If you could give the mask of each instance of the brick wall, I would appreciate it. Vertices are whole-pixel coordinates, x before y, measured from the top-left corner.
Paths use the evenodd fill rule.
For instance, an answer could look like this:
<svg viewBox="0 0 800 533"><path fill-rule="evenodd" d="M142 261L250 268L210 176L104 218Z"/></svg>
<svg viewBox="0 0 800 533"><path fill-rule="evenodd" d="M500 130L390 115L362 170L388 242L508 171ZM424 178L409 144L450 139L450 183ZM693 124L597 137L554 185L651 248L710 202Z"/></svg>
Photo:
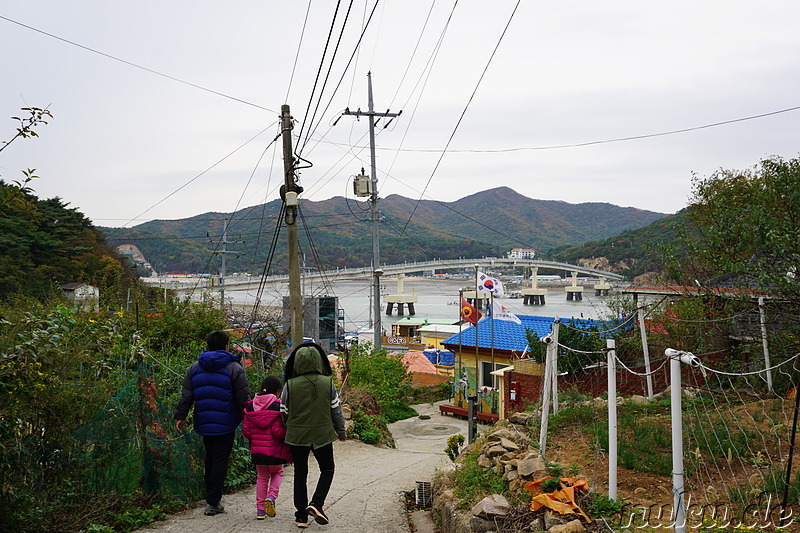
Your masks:
<svg viewBox="0 0 800 533"><path fill-rule="evenodd" d="M515 371L505 372L504 383L506 413L521 411L531 403L538 403L542 393L543 376L518 372L515 365ZM579 393L593 397L599 397L607 393L608 377L608 368L599 367L565 375L558 377L558 391L564 391L575 386ZM647 384L646 377L632 374L626 370L618 367L616 371L617 391L618 396L647 395ZM663 391L670 385L670 365L662 359L650 365L652 370L662 367L652 375L654 394ZM681 365L682 387L701 387L706 384L701 372L686 365ZM725 350L711 354L704 354L702 359L705 366L716 367L729 355ZM518 382L520 391L517 402L511 402L510 398L511 382ZM634 372L645 373L645 367L631 367Z"/></svg>

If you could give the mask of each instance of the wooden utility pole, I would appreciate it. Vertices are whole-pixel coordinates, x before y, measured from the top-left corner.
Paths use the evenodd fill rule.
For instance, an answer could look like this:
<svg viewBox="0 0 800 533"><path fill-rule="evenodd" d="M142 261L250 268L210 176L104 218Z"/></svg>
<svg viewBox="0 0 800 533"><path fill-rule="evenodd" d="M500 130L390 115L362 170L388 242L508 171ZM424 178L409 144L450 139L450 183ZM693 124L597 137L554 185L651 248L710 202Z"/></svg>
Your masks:
<svg viewBox="0 0 800 533"><path fill-rule="evenodd" d="M363 112L359 109L354 112L347 109L342 115L353 115L358 118L362 115L368 116L369 124L371 171L371 180L370 209L372 225L372 253L373 287L372 295L374 304L373 311L374 346L376 350L381 348L381 336L382 332L381 325L380 282L380 278L384 271L380 267L379 238L379 226L380 212L378 208L378 192L375 147L375 117L398 117L403 112L393 113L388 112L380 113L374 112L371 72L368 72L368 112ZM384 126L388 126L388 122Z"/></svg>
<svg viewBox="0 0 800 533"><path fill-rule="evenodd" d="M282 133L285 182L281 192L281 197L285 205L285 221L287 229L290 320L292 347L295 348L303 342L303 318L297 220L298 208L298 194L303 190L295 183L294 168L294 159L291 134L293 126L289 104L284 104L281 108L281 129Z"/></svg>

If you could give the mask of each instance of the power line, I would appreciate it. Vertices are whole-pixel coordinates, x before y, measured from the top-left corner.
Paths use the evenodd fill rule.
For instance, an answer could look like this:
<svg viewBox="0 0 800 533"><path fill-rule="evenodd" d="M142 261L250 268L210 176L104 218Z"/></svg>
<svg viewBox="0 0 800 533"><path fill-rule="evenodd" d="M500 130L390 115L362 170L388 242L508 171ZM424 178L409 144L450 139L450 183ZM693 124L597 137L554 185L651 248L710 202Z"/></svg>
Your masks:
<svg viewBox="0 0 800 533"><path fill-rule="evenodd" d="M361 33L352 53L342 72L342 75L333 91L320 119L316 125L312 125L306 135L306 139L298 153L302 153L309 140L311 134L316 131L320 124L324 115L330 107L334 97L343 83L345 75L350 67L358 52L362 41L371 22L377 8L379 0L376 0L372 10L367 20L362 29Z"/></svg>
<svg viewBox="0 0 800 533"><path fill-rule="evenodd" d="M308 3L304 20L298 45L297 50L294 61L285 99L288 102L290 92L299 57L300 52L305 35L306 27L308 22L311 5L311 0L308 0Z"/></svg>
<svg viewBox="0 0 800 533"><path fill-rule="evenodd" d="M262 130L248 140L197 175L163 198L151 206L128 221L123 226L127 226L131 221L139 219L143 215L162 203L193 182L208 172L258 137L273 126L274 126L275 122Z"/></svg>
<svg viewBox="0 0 800 533"><path fill-rule="evenodd" d="M317 88L324 65L331 39L334 29L336 20L338 17L341 0L339 0L336 5L333 19L331 23L322 56L320 62L306 109L304 119L301 123L299 131L297 135L299 141L303 135L303 130L305 127L305 121L308 117L309 112L317 90Z"/></svg>
<svg viewBox="0 0 800 533"><path fill-rule="evenodd" d="M444 150L441 154L423 190L422 195L424 195L444 156L458 129L482 82L508 29L515 15L520 4L521 0L518 0L510 16L486 65L455 126L447 142ZM414 215L423 196L420 196L411 213L403 229L404 232Z"/></svg>
<svg viewBox="0 0 800 533"><path fill-rule="evenodd" d="M428 153L506 153L524 151L538 151L573 148L643 139L672 135L711 128L741 122L763 118L789 112L800 110L800 106L795 106L774 111L743 117L675 130L607 139L559 145L535 146L494 149L455 149L447 148L443 149L375 147L379 150L405 152ZM322 142L330 144L347 146L351 148L367 149L367 146L349 145L323 140L319 140Z"/></svg>
<svg viewBox="0 0 800 533"><path fill-rule="evenodd" d="M1 15L0 19L5 20L16 25L71 45L107 58L168 79L219 96L273 113L279 116L279 112L263 106L190 82L155 70L112 55L67 39L34 27Z"/></svg>
<svg viewBox="0 0 800 533"><path fill-rule="evenodd" d="M172 219L168 220L164 219L140 219L149 222L208 222L221 221L227 219L227 217L218 217L214 218L198 218L176 219ZM306 215L306 218L338 216L345 216L349 213L322 213L318 214ZM259 216L255 217L238 217L234 219L237 221L262 220L262 217ZM121 220L130 220L126 218L103 218L93 220L112 220L116 221Z"/></svg>
<svg viewBox="0 0 800 533"><path fill-rule="evenodd" d="M306 141L302 143L303 147L307 143L308 137L314 129L314 122L322 101L322 96L328 83L338 51L342 41L347 23L349 19L353 4L353 0L351 0L344 18L336 45L330 60L323 84L320 90L318 99L312 115L310 119L308 119L308 108L304 120L304 125L307 118L309 123L309 127L306 133ZM298 143L301 143L302 128L299 136L298 134ZM298 150L298 154L302 153L302 147ZM342 80L344 75L343 73Z"/></svg>

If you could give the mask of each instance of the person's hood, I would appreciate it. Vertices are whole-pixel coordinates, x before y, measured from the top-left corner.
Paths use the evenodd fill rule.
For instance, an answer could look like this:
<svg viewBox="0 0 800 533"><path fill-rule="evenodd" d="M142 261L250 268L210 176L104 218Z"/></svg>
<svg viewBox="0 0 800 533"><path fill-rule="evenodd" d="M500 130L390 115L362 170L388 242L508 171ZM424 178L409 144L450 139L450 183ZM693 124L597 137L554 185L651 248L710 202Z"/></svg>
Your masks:
<svg viewBox="0 0 800 533"><path fill-rule="evenodd" d="M314 346L311 345L298 347L294 355L293 377L309 374L324 374L324 370L320 351Z"/></svg>
<svg viewBox="0 0 800 533"><path fill-rule="evenodd" d="M265 409L279 398L274 394L270 393L268 394L257 394L253 399L253 406L254 410L261 410Z"/></svg>
<svg viewBox="0 0 800 533"><path fill-rule="evenodd" d="M223 350L215 350L202 352L198 359L199 365L203 370L210 371L215 371L225 367L232 362L238 362L241 358Z"/></svg>

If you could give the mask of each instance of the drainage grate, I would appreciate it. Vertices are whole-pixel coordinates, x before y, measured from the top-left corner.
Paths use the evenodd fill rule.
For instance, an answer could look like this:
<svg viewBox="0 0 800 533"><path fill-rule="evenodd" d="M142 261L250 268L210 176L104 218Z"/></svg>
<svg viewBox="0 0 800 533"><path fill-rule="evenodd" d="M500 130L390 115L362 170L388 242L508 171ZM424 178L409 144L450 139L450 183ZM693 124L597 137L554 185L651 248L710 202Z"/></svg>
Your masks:
<svg viewBox="0 0 800 533"><path fill-rule="evenodd" d="M416 502L416 506L419 508L430 508L432 505L432 484L429 482L422 482L418 481L416 488L415 498Z"/></svg>

